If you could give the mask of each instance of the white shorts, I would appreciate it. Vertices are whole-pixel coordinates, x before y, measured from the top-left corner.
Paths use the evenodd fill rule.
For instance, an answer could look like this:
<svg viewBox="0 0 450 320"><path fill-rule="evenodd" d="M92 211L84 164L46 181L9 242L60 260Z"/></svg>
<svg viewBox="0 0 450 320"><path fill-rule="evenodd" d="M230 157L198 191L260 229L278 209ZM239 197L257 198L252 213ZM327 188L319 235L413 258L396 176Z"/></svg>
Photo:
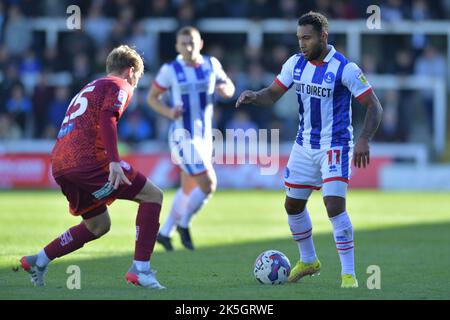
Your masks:
<svg viewBox="0 0 450 320"><path fill-rule="evenodd" d="M286 193L288 197L307 200L314 189L318 190L323 186L323 196L333 196L346 197L347 190L351 172L351 163L353 152L353 148L345 146L338 146L327 149L312 149L302 146L297 143L294 143L285 172L285 181Z"/></svg>
<svg viewBox="0 0 450 320"><path fill-rule="evenodd" d="M212 148L208 148L208 143L201 139L173 139L169 137L169 144L171 152L172 161L182 169L186 173L191 176L194 176L202 174L212 169Z"/></svg>

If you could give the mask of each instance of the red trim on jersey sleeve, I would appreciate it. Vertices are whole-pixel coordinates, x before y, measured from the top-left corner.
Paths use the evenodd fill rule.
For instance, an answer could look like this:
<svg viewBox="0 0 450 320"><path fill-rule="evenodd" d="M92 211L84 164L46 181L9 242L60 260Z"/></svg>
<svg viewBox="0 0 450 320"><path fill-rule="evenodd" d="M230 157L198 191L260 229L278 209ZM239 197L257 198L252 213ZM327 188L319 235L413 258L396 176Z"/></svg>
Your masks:
<svg viewBox="0 0 450 320"><path fill-rule="evenodd" d="M169 89L162 86L155 80L154 80L152 84L159 89L163 91L165 91Z"/></svg>
<svg viewBox="0 0 450 320"><path fill-rule="evenodd" d="M349 182L349 179L348 178L338 177L330 177L332 178L327 178L322 181L325 183L333 181L341 181L347 183Z"/></svg>
<svg viewBox="0 0 450 320"><path fill-rule="evenodd" d="M370 93L374 91L372 90L374 89L370 88L368 89L357 97L355 98L359 101L364 97Z"/></svg>
<svg viewBox="0 0 450 320"><path fill-rule="evenodd" d="M285 186L292 188L301 189L309 189L320 190L321 187L311 186L313 185L306 185L292 184L288 182L285 182Z"/></svg>
<svg viewBox="0 0 450 320"><path fill-rule="evenodd" d="M100 122L99 120L101 138L106 151L106 156L110 162L120 162L118 151L117 134L117 119L116 114L110 111L102 111L100 115Z"/></svg>
<svg viewBox="0 0 450 320"><path fill-rule="evenodd" d="M276 76L274 82L276 83L282 88L283 88L286 92L289 88L284 85Z"/></svg>

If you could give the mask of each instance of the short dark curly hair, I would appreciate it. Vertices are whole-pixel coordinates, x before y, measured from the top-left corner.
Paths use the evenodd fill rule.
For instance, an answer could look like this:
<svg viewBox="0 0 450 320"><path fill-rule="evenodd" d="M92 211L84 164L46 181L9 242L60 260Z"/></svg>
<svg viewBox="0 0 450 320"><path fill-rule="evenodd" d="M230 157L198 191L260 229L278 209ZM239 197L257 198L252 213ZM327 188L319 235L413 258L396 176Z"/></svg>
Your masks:
<svg viewBox="0 0 450 320"><path fill-rule="evenodd" d="M298 23L299 26L308 25L312 25L314 29L320 33L324 32L328 32L328 20L323 14L316 12L311 11L305 14L304 14L299 18Z"/></svg>

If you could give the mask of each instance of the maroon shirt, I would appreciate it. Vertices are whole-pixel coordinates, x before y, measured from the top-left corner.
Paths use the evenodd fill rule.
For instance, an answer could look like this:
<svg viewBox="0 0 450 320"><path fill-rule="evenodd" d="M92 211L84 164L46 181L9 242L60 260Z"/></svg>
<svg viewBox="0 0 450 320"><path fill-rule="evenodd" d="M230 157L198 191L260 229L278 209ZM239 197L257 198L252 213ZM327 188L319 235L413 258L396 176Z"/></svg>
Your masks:
<svg viewBox="0 0 450 320"><path fill-rule="evenodd" d="M98 168L103 168L112 161L119 161L117 146L117 122L127 107L133 95L133 88L126 80L113 76L98 79L86 85L72 100L69 106L52 152L52 168L53 176L60 176L67 172L80 171L87 171Z"/></svg>

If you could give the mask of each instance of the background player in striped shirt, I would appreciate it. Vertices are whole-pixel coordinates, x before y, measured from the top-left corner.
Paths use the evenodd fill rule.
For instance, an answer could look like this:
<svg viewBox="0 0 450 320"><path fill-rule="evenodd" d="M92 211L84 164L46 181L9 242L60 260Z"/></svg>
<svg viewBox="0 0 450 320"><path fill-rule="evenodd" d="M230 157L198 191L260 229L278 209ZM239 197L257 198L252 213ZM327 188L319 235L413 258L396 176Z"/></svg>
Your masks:
<svg viewBox="0 0 450 320"><path fill-rule="evenodd" d="M56 258L61 257L81 248L85 244L102 236L109 231L111 223L107 208L115 199L124 199L136 201L139 205L136 221L136 235L134 261L125 276L127 281L150 288L163 289L150 268L150 259L154 246L159 226L159 217L163 195L161 190L139 172L134 170L128 163L120 160L117 145L117 123L131 100L133 91L144 71L144 64L139 54L133 48L123 45L112 50L107 57L106 66L107 76L93 81L86 85L70 102L52 153L52 174L69 202L70 212L75 216L82 216L82 222L68 230L50 243L36 255L21 257L21 267L30 273L34 284L38 286L43 286L49 263Z"/></svg>
<svg viewBox="0 0 450 320"><path fill-rule="evenodd" d="M172 62L163 65L159 71L149 93L148 100L149 105L160 114L172 120L169 136L169 141L172 157L181 168L181 188L176 192L171 210L158 235L157 241L169 251L173 249L170 236L176 223L184 247L194 250L189 228L193 215L198 212L217 187L216 177L212 164L212 132L213 96L215 92L225 98L230 98L234 95L235 89L234 85L224 71L220 62L215 58L200 54L203 47L203 42L199 31L193 27L184 27L178 31L176 39L176 49L179 54ZM163 101L163 93L168 90L170 94L170 101L169 105Z"/></svg>
<svg viewBox="0 0 450 320"><path fill-rule="evenodd" d="M294 239L298 244L300 259L291 272L289 282L295 282L307 275L319 274L321 265L316 254L312 237L312 225L306 205L312 190L323 188L323 197L327 212L333 227L333 233L341 263L342 288L358 287L354 264L353 227L346 210L346 197L352 158L357 167L366 167L369 163L369 142L374 135L381 120L382 108L370 85L357 65L350 62L332 46L328 44L328 21L321 13L309 12L298 19L297 35L301 52L294 55L285 62L280 73L269 87L256 92L247 90L242 93L236 103L237 108L241 103L250 103L262 105L271 105L292 87L296 90L300 121L298 133L287 165L285 177L286 195L285 206L288 216L288 222ZM363 130L355 146L353 146L353 131L351 123L351 100L352 94L367 110Z"/></svg>

